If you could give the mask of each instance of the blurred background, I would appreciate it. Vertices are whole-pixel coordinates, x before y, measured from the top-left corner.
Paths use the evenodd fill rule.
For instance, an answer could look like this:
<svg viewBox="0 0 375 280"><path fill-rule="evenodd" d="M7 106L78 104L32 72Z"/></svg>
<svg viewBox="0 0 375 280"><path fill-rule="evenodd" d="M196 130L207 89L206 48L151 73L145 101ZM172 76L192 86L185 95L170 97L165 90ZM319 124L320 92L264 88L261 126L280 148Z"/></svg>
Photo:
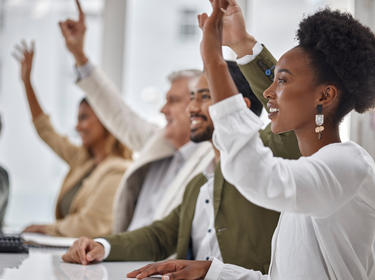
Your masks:
<svg viewBox="0 0 375 280"><path fill-rule="evenodd" d="M78 18L74 0L0 0L0 112L3 123L3 128L0 138L0 165L4 166L10 174L11 188L10 204L6 216L6 225L17 229L31 223L48 223L53 221L55 200L67 167L38 137L34 129L19 75L20 70L17 63L11 56L14 45L22 39L36 41L36 54L32 79L40 102L46 112L50 114L55 128L78 143L79 137L75 131L78 103L83 94L74 84L76 78L73 65L73 60L66 50L57 23L69 17ZM202 68L199 47L201 35L196 19L198 13L211 11L208 0L82 0L82 6L87 15L87 27L86 50L92 62L101 66L120 89L124 100L145 118L162 125L164 121L159 110L164 101L165 92L168 88L166 77L170 72L185 68ZM270 49L277 58L285 51L296 45L295 36L299 21L306 15L326 6L350 12L363 23L375 29L375 0L240 0L246 19L249 31ZM363 116L352 114L341 124L341 133L343 140L353 140L360 143L375 157L375 112L370 112ZM230 50L224 49L225 57L235 59L234 54Z"/></svg>

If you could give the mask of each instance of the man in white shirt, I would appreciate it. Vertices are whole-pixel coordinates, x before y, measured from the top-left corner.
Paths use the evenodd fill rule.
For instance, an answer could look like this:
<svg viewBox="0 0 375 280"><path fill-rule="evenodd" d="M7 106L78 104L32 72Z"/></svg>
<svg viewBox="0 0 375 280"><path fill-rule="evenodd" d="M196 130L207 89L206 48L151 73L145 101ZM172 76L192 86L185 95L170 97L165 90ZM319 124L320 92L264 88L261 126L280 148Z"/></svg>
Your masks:
<svg viewBox="0 0 375 280"><path fill-rule="evenodd" d="M99 68L90 63L84 51L85 17L78 0L79 21L68 20L59 23L68 49L74 56L78 75L77 84L85 93L88 101L101 121L112 134L124 144L134 151L138 153L138 157L125 173L115 199L114 208L114 222L113 233L136 229L149 224L153 221L165 217L181 202L185 187L192 177L204 170L214 157L213 151L210 143L206 142L198 144L189 141L189 120L186 110L189 100L189 92L188 85L191 79L200 75L202 71L192 70L186 70L173 73L169 76L171 86L166 96L166 103L161 110L167 121L167 125L163 129L145 120L126 105L117 89Z"/></svg>

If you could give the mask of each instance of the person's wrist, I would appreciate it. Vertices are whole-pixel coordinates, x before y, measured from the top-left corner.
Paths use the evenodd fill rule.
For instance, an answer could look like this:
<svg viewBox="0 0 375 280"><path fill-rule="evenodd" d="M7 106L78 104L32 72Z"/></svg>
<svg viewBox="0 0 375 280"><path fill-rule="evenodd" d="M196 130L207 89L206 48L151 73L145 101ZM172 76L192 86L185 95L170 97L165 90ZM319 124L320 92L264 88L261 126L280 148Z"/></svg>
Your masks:
<svg viewBox="0 0 375 280"><path fill-rule="evenodd" d="M245 37L240 41L235 44L230 45L229 47L236 53L237 57L243 57L247 55L252 55L253 53L253 49L255 45L257 42L254 37L248 34L247 35L246 37Z"/></svg>
<svg viewBox="0 0 375 280"><path fill-rule="evenodd" d="M210 71L211 69L215 69L216 67L225 66L227 65L223 56L214 56L210 57L207 57L204 61L204 66L205 70Z"/></svg>
<svg viewBox="0 0 375 280"><path fill-rule="evenodd" d="M75 54L74 53L75 62L77 66L81 66L86 64L88 61L88 59L84 52L79 52Z"/></svg>
<svg viewBox="0 0 375 280"><path fill-rule="evenodd" d="M212 261L204 261L204 276L203 274L204 278L207 274L207 273L209 270L212 263Z"/></svg>

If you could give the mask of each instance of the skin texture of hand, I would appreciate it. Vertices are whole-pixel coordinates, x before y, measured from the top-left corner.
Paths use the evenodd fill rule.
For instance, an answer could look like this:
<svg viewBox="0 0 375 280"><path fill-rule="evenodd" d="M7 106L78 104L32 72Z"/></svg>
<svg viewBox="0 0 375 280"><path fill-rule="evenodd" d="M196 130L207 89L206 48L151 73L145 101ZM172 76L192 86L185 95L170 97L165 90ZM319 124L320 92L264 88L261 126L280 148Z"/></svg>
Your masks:
<svg viewBox="0 0 375 280"><path fill-rule="evenodd" d="M204 279L211 265L211 261L199 261L177 260L171 260L150 264L139 269L133 271L127 274L127 277L132 278L142 279L154 275L163 275L162 278L164 280L177 280L182 279L191 280Z"/></svg>
<svg viewBox="0 0 375 280"><path fill-rule="evenodd" d="M224 15L222 21L223 26L222 33L222 44L231 48L236 53L238 57L242 57L248 54L252 54L252 50L256 42L254 37L247 33L245 21L240 7L236 1L237 0L228 0L228 5L226 9L221 11L225 14Z"/></svg>
<svg viewBox="0 0 375 280"><path fill-rule="evenodd" d="M21 67L21 78L24 83L30 83L31 71L32 71L34 52L35 48L35 44L33 41L30 46L27 46L27 45L25 41L21 41L21 43L16 45L13 54L12 54L15 59L20 63Z"/></svg>
<svg viewBox="0 0 375 280"><path fill-rule="evenodd" d="M82 237L77 240L74 243L69 249L62 257L63 261L71 263L76 263L86 265L90 263L102 261L105 253L103 245L93 240L86 237Z"/></svg>
<svg viewBox="0 0 375 280"><path fill-rule="evenodd" d="M36 233L46 234L46 227L48 226L44 225L31 225L27 227L23 230L23 232Z"/></svg>
<svg viewBox="0 0 375 280"><path fill-rule="evenodd" d="M88 60L84 52L84 43L86 30L85 19L85 15L81 7L79 0L76 0L76 4L79 12L79 17L78 21L72 20L73 19L68 19L62 22L58 22L67 47L74 57L77 65L81 65L86 64Z"/></svg>
<svg viewBox="0 0 375 280"><path fill-rule="evenodd" d="M210 90L213 103L219 102L238 93L238 90L232 79L222 54L222 45L223 23L224 14L229 4L227 0L212 0L212 12L210 16L204 13L198 16L199 25L203 32L201 44L201 54Z"/></svg>
<svg viewBox="0 0 375 280"><path fill-rule="evenodd" d="M228 5L227 1L223 0L214 0L211 2L213 10L211 15L209 16L205 13L198 15L199 26L203 32L202 40L200 46L201 54L204 64L207 65L211 63L225 62L222 55L222 50L223 18L224 14L223 11Z"/></svg>

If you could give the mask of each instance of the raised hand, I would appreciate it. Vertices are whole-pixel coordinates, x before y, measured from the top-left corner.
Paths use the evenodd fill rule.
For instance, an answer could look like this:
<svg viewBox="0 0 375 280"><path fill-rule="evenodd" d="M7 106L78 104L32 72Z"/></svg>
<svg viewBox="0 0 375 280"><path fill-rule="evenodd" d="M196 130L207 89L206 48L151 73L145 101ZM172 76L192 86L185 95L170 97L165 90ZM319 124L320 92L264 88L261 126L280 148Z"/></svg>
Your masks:
<svg viewBox="0 0 375 280"><path fill-rule="evenodd" d="M94 262L102 261L105 253L103 245L93 240L86 237L82 237L77 240L74 243L69 249L62 257L63 261L71 263L77 263L85 265Z"/></svg>
<svg viewBox="0 0 375 280"><path fill-rule="evenodd" d="M127 277L132 278L142 279L152 275L156 275L158 274L163 275L162 280L175 280L184 279L189 280L204 279L211 265L211 261L199 261L177 260L170 260L147 265L141 268L133 271L127 274Z"/></svg>
<svg viewBox="0 0 375 280"><path fill-rule="evenodd" d="M200 47L201 49L201 54L203 61L205 65L215 61L223 61L222 54L222 44L223 22L223 18L224 14L223 10L228 6L228 2L225 0L211 0L212 6L212 12L210 16L205 13L198 15L199 27L203 30L203 35Z"/></svg>
<svg viewBox="0 0 375 280"><path fill-rule="evenodd" d="M16 45L13 53L12 54L13 57L20 63L21 67L21 78L24 83L29 83L32 69L35 46L35 43L32 41L29 47L26 42L22 39L21 43Z"/></svg>
<svg viewBox="0 0 375 280"><path fill-rule="evenodd" d="M213 103L216 103L238 93L238 91L229 72L225 61L222 54L223 30L223 24L224 16L227 11L229 4L227 0L212 0L212 12L210 16L204 13L198 16L199 25L203 32L203 35L200 47L201 49L201 54L210 90Z"/></svg>
<svg viewBox="0 0 375 280"><path fill-rule="evenodd" d="M79 14L79 17L77 21L70 19L60 22L59 23L62 34L65 40L66 45L68 49L74 57L76 61L77 65L81 65L85 64L88 60L85 54L84 49L84 43L86 30L85 19L85 15L80 4L79 0L75 0Z"/></svg>
<svg viewBox="0 0 375 280"><path fill-rule="evenodd" d="M228 5L226 9L221 11L225 12L224 13L223 20L222 19L223 25L222 44L231 48L235 51L238 57L241 57L250 53L251 54L256 41L254 37L247 33L245 21L240 7L236 1L237 0L228 0Z"/></svg>

